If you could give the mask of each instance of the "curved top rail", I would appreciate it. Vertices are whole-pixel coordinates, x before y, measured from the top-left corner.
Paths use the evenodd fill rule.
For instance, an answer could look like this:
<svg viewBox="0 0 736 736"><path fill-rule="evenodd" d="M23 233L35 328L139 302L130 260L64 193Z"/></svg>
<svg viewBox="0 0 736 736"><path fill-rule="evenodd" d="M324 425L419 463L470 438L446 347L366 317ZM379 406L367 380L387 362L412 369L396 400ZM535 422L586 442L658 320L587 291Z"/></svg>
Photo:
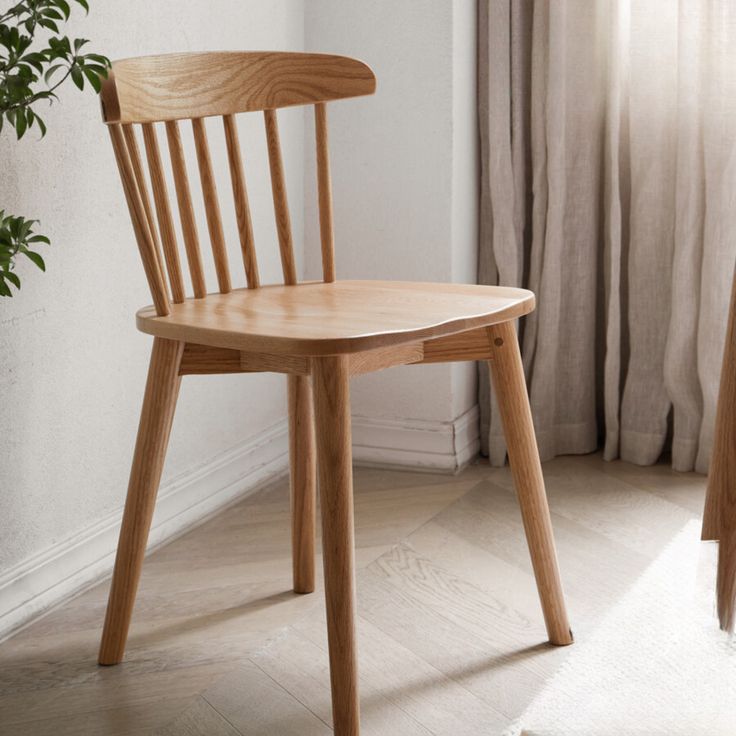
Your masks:
<svg viewBox="0 0 736 736"><path fill-rule="evenodd" d="M101 96L104 122L109 123L142 123L214 116L308 104L375 93L376 80L372 70L363 62L347 57L334 55L290 52L208 52L172 54L133 58L115 61L108 79L104 81Z"/></svg>

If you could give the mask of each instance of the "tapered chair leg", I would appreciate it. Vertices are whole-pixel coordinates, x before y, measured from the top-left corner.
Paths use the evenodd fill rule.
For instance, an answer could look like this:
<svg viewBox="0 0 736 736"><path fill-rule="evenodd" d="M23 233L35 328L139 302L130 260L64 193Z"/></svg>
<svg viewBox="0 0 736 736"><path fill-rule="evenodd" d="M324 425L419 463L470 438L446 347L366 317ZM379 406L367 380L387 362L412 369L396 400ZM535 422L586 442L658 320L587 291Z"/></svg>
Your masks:
<svg viewBox="0 0 736 736"><path fill-rule="evenodd" d="M288 375L288 388L290 457L293 583L294 591L298 593L310 593L314 591L315 583L315 526L316 504L316 455L312 392L309 376Z"/></svg>
<svg viewBox="0 0 736 736"><path fill-rule="evenodd" d="M722 364L716 416L713 448L703 518L701 539L706 540L718 540L721 535L724 516L726 510L724 501L728 496L730 489L736 488L736 421L733 407L736 405L736 270L733 281ZM736 508L736 499L732 503ZM733 523L736 527L736 516Z"/></svg>
<svg viewBox="0 0 736 736"><path fill-rule="evenodd" d="M357 736L359 732L359 711L355 616L354 531L348 358L344 356L330 356L313 360L313 384L322 526L322 540L334 732L338 736Z"/></svg>
<svg viewBox="0 0 736 736"><path fill-rule="evenodd" d="M492 358L490 364L492 379L505 433L510 465L519 500L525 530L549 639L554 645L569 645L573 640L565 605L548 505L516 332L511 321L488 327Z"/></svg>
<svg viewBox="0 0 736 736"><path fill-rule="evenodd" d="M122 524L98 660L101 665L115 665L122 660L144 556L180 384L179 368L185 343L155 337L153 346Z"/></svg>
<svg viewBox="0 0 736 736"><path fill-rule="evenodd" d="M734 408L736 404L736 271L733 282L722 364L716 415L714 439L702 528L702 540L719 540L719 552L717 588L718 612L721 628L732 632L736 626L736 412Z"/></svg>

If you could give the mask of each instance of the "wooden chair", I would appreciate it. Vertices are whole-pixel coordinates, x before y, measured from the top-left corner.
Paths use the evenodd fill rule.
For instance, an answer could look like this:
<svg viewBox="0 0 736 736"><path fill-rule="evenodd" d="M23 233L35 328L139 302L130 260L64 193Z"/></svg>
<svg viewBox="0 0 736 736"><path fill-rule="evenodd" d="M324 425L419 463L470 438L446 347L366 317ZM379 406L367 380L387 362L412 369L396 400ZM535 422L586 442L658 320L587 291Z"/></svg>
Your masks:
<svg viewBox="0 0 736 736"><path fill-rule="evenodd" d="M113 665L122 660L180 382L182 375L274 371L288 375L294 591L309 594L314 588L316 480L319 476L326 604L335 732L341 736L360 732L355 635L355 592L349 379L352 375L396 365L466 360L490 360L508 445L508 450L549 638L557 646L572 643L560 580L548 508L513 320L534 309L534 294L520 289L469 285L336 280L333 251L332 197L328 155L326 102L375 92L375 76L364 63L345 57L305 53L219 52L147 57L116 62L101 94L104 113L154 305L137 312L137 328L155 337L99 657L100 664ZM298 284L277 123L277 107L314 104L323 282ZM284 285L261 286L235 113L263 111ZM233 287L204 118L220 116L226 142L246 287ZM179 125L185 119L191 122L219 293L208 293ZM156 123L164 123L193 297L187 297ZM140 123L148 169L146 175L135 128Z"/></svg>

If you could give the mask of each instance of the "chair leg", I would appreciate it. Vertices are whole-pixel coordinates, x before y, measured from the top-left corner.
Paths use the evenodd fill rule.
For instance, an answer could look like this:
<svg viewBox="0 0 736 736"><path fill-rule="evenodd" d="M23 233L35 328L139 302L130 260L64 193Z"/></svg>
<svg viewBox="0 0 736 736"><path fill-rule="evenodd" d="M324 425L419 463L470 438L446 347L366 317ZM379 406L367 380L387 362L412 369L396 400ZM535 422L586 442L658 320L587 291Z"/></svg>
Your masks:
<svg viewBox="0 0 736 736"><path fill-rule="evenodd" d="M526 535L549 638L554 645L569 645L573 640L568 620L560 577L548 505L516 333L512 322L505 322L488 328L492 357L490 363L491 373L506 438L510 465L519 500Z"/></svg>
<svg viewBox="0 0 736 736"><path fill-rule="evenodd" d="M123 518L98 660L100 665L114 665L122 660L144 556L180 384L179 368L184 346L183 342L155 338L153 346Z"/></svg>
<svg viewBox="0 0 736 736"><path fill-rule="evenodd" d="M290 456L293 584L295 593L310 593L314 591L315 583L315 525L316 503L316 460L313 403L309 376L288 375L288 384Z"/></svg>
<svg viewBox="0 0 736 736"><path fill-rule="evenodd" d="M713 445L702 529L702 539L719 540L717 591L717 603L720 625L723 630L733 632L736 625L736 413L734 409L736 402L736 271L733 282L722 364Z"/></svg>
<svg viewBox="0 0 736 736"><path fill-rule="evenodd" d="M359 732L359 710L355 620L354 530L348 358L344 356L330 356L313 360L313 384L322 526L322 540L334 731L337 736L357 736Z"/></svg>
<svg viewBox="0 0 736 736"><path fill-rule="evenodd" d="M729 502L729 491L736 487L736 421L733 408L736 404L736 270L732 289L722 363L716 413L713 447L705 503L701 539L706 540L716 540L720 539L727 516L727 506L731 507L733 518L729 520L736 531L736 494Z"/></svg>

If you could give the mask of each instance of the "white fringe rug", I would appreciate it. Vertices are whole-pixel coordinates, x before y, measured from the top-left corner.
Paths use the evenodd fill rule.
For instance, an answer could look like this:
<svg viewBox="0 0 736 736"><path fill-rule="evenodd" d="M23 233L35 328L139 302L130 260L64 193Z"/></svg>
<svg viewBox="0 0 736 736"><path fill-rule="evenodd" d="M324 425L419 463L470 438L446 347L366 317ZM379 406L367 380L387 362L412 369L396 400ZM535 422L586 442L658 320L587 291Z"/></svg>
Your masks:
<svg viewBox="0 0 736 736"><path fill-rule="evenodd" d="M506 736L706 736L736 736L736 641L718 630L714 609L717 545L699 542L700 523L692 522L683 529L591 635L575 644L569 658Z"/></svg>

